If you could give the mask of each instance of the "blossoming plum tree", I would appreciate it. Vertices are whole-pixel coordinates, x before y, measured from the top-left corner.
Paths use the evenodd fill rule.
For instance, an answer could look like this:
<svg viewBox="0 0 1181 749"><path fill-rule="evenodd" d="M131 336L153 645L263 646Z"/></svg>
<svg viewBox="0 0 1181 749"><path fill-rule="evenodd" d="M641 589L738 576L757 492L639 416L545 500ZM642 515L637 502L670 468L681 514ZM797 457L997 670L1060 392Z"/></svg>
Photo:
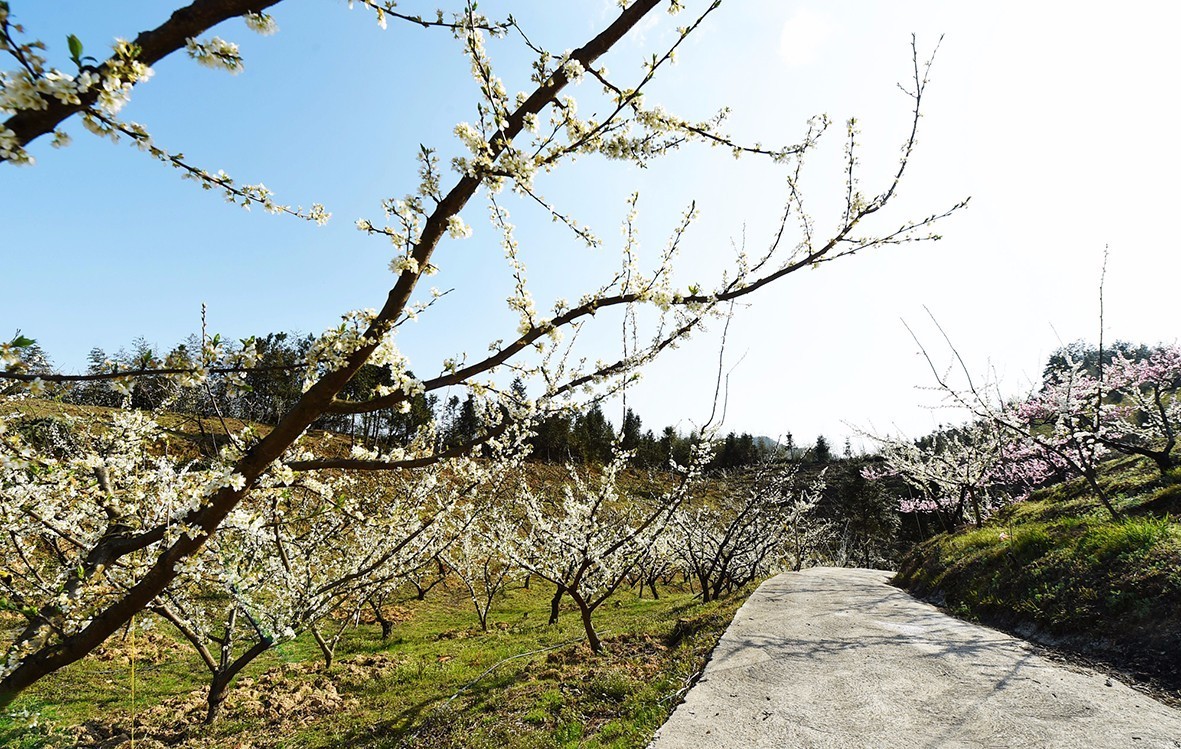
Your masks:
<svg viewBox="0 0 1181 749"><path fill-rule="evenodd" d="M456 534L456 538L444 553L445 567L457 577L467 591L483 631L488 631L488 619L493 603L502 592L513 567L498 543L492 528L498 524L486 517L471 517Z"/></svg>
<svg viewBox="0 0 1181 749"><path fill-rule="evenodd" d="M958 520L969 513L974 524L978 526L1009 496L998 479L1007 439L991 422L977 422L961 428L942 430L917 441L869 435L878 444L880 464L868 467L863 472L866 478L873 479L897 476L918 493L919 498L902 500L898 508L903 512L947 512Z"/></svg>
<svg viewBox="0 0 1181 749"><path fill-rule="evenodd" d="M399 13L392 1L362 0L383 25L390 19L442 30L458 39L479 92L472 119L453 131L468 152L444 169L432 148L419 148L418 187L401 199L383 201L383 219L358 219L357 229L393 247L393 284L381 307L348 312L312 346L307 359L305 393L266 434L246 435L228 462L206 471L168 468L142 491L175 498L168 509L127 521L113 503L91 499L61 511L57 542L83 563L66 576L35 577L46 548L20 544L31 579L17 584L28 626L9 644L0 676L0 706L42 677L83 657L161 596L251 493L305 471L416 471L487 449L507 456L515 425L592 387L607 390L726 310L726 304L804 269L883 246L938 238L931 226L964 204L914 220L891 219L879 233L870 226L894 199L913 150L929 68L914 54L911 127L898 164L876 194L861 191L855 123L847 123L844 205L826 232L804 209L800 166L829 126L824 117L810 121L800 143L780 148L743 145L722 131L723 116L695 123L645 103L644 93L694 32L719 8L720 1L621 0L619 14L578 49L554 54L535 44L517 20L489 21L469 2L429 19ZM602 244L592 232L541 196L538 185L560 163L591 154L641 164L692 143L720 146L730 153L768 159L783 168L788 194L779 229L761 254L737 257L733 270L713 282L678 288L672 274L672 259L683 249L694 212L687 211L653 269L643 270L630 232L618 273L571 303L560 301L548 313L538 310L504 199L505 190L540 205L584 244ZM156 143L144 125L119 119L120 108L157 61L182 50L200 63L235 72L243 63L234 43L201 35L224 21L241 15L254 31L274 32L275 23L263 12L279 0L194 0L156 28L117 44L102 62L87 56L78 38L69 38L69 64L52 65L45 43L27 38L7 2L0 2L0 51L17 65L0 80L0 160L28 164L30 142L49 135L64 146L60 123L76 115L92 133L129 142L234 202L322 222L329 217L321 205L304 209L281 204L263 184L240 184L223 173L211 173ZM516 327L479 357L445 360L434 377L416 378L394 340L401 324L427 310L437 296L414 300L422 278L435 272L441 246L470 235L459 213L478 195L486 199L491 227L499 235L514 288L506 303L517 316ZM476 440L439 450L425 444L348 458L307 454L306 429L324 414L358 414L408 407L415 396L448 387L467 387L488 419ZM239 361L221 362L211 353L194 364L71 375L22 372L19 353L30 341L19 336L0 347L0 379L37 389L47 382L108 380L125 386L135 376L174 376L189 382L239 375L252 365L247 345ZM560 334L580 328L605 308L631 312L642 306L651 311L650 337L639 338L615 361L586 362ZM632 81L619 80L596 61L661 5L673 14L699 7L668 47L655 52ZM5 443L2 512L16 518L14 486L43 480L59 468L18 440ZM512 95L497 73L485 43L489 35L515 34L533 59L531 90ZM346 385L367 363L388 368L390 384L365 401L342 398ZM524 402L497 386L509 370L533 382L535 398ZM583 117L569 91L580 83L602 105L599 117ZM75 465L62 480L83 484L84 465ZM166 504L141 501L133 511Z"/></svg>
<svg viewBox="0 0 1181 749"><path fill-rule="evenodd" d="M670 531L672 545L687 575L696 581L703 601L712 601L778 568L786 556L793 556L792 565L796 569L806 554L809 531L820 530L823 525L809 516L819 501L824 485L823 475L804 483L798 476L798 465L768 463L757 467L744 481L736 481L715 501L692 508L680 508L674 517Z"/></svg>
<svg viewBox="0 0 1181 749"><path fill-rule="evenodd" d="M638 568L657 539L664 534L676 510L682 505L713 453L708 441L695 444L691 465L680 468L681 477L676 485L647 500L625 490L621 484L621 474L632 455L617 448L613 459L594 480L581 474L573 465L569 467L570 477L557 494L523 484L520 490L520 518L503 515L492 537L517 566L558 586L557 596L568 595L578 609L591 650L599 653L603 646L592 622L593 614Z"/></svg>

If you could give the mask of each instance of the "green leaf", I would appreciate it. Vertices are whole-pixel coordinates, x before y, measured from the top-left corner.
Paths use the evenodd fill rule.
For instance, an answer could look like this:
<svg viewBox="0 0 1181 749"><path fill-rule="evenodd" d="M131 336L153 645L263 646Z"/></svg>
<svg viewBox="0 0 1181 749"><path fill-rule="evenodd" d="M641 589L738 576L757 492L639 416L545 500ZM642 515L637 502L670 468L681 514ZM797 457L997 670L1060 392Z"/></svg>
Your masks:
<svg viewBox="0 0 1181 749"><path fill-rule="evenodd" d="M35 340L22 336L18 330L15 336L10 343L10 345L16 348L26 348L35 344Z"/></svg>
<svg viewBox="0 0 1181 749"><path fill-rule="evenodd" d="M67 38L68 45L71 56L71 58L76 64L81 65L81 60L83 52L83 45L80 39L75 34L70 34Z"/></svg>

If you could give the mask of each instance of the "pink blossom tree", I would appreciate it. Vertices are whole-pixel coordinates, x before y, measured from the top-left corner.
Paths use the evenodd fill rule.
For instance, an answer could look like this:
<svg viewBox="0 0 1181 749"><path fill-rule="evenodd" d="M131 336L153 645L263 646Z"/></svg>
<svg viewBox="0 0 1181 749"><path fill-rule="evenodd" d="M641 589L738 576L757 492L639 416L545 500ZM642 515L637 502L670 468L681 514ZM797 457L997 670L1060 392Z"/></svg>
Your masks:
<svg viewBox="0 0 1181 749"><path fill-rule="evenodd" d="M950 373L940 372L924 348L923 353L940 388L952 405L965 411L997 433L997 458L1003 458L992 474L1028 486L1034 486L1054 474L1062 478L1081 477L1113 519L1120 516L1099 480L1102 463L1111 453L1101 438L1108 408L1104 401L1103 374L1092 376L1080 360L1068 355L1063 366L1048 372L1040 389L1021 399L1004 399L994 383L978 384L945 332L940 328L958 363L965 385L959 388L951 382Z"/></svg>
<svg viewBox="0 0 1181 749"><path fill-rule="evenodd" d="M1005 438L992 422L976 422L963 427L944 429L919 440L866 434L877 443L879 463L865 468L862 474L868 479L899 478L918 495L900 500L899 509L903 512L945 512L958 520L968 515L977 526L1010 498L1005 486L998 481L998 469L1004 458Z"/></svg>
<svg viewBox="0 0 1181 749"><path fill-rule="evenodd" d="M1181 399L1177 396L1181 387L1181 347L1174 344L1156 348L1144 359L1132 359L1120 351L1105 372L1104 390L1106 398L1111 404L1107 409L1099 438L1104 445L1122 453L1143 456L1153 461L1164 476L1179 464L1174 454L1177 443L1177 434L1181 426Z"/></svg>

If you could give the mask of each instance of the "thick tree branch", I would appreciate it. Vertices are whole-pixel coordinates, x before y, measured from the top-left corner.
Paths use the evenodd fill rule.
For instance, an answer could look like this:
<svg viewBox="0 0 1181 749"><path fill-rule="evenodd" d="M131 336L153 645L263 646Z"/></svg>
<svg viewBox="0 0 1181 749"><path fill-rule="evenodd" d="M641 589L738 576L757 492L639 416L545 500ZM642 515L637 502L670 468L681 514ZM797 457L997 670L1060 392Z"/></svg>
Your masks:
<svg viewBox="0 0 1181 749"><path fill-rule="evenodd" d="M132 41L139 49L138 62L150 66L186 45L187 40L228 19L250 13L258 13L281 0L195 0L191 4L172 13L169 19L155 29L142 32ZM20 146L26 145L37 138L50 133L67 118L94 105L102 87L93 87L80 96L79 104L67 104L55 99L46 99L47 108L38 110L22 110L8 118L4 125L14 133ZM113 57L97 67L100 75L110 69L117 60Z"/></svg>

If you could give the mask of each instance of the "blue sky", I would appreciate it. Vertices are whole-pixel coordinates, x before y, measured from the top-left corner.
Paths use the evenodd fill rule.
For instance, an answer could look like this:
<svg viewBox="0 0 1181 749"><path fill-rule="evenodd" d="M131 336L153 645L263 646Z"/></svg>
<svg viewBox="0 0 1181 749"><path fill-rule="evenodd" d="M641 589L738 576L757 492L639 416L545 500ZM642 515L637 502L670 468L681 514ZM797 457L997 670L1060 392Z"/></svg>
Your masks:
<svg viewBox="0 0 1181 749"><path fill-rule="evenodd" d="M1148 342L1176 340L1175 282L1181 263L1167 231L1179 197L1175 179L1181 160L1170 93L1181 56L1170 36L1179 12L1171 3L1138 3L1129 9L1102 3L789 2L781 0L727 0L648 97L689 118L704 118L724 104L733 107L732 132L768 143L794 142L813 113L861 120L866 190L886 180L908 123L909 101L895 87L909 75L911 32L928 51L942 34L915 161L887 227L973 196L970 210L946 222L938 245L887 249L787 279L740 309L730 332L731 389L728 428L839 440L853 424L920 433L952 416L931 409L930 377L900 319L916 327L941 364L948 359L922 309L929 306L976 369L993 366L1013 391L1033 380L1054 346L1098 332L1096 293L1103 248L1110 243L1106 335ZM139 334L165 348L198 330L201 302L208 303L211 330L235 337L278 330L320 332L350 309L380 306L391 282L388 247L355 231L354 220L380 216L380 200L414 190L419 143L457 154L454 124L475 118L473 86L450 35L394 23L383 32L365 9L348 10L343 0L286 1L274 9L280 33L262 38L235 19L215 32L241 45L247 68L237 76L202 68L182 55L162 61L123 114L147 125L159 143L212 170L223 169L242 182L264 182L286 203L323 202L335 216L325 228L233 207L129 147L100 141L72 123L73 145L60 151L37 143L35 167L0 166L0 254L6 278L0 297L0 335L20 329L43 344L62 368L79 369L92 345L114 350ZM762 245L783 201L782 181L769 166L696 147L645 170L585 158L538 182L541 190L608 241L591 253L529 206L512 204L540 307L560 296L574 298L614 267L625 196L638 189L647 257L658 252L683 207L695 199L703 214L690 236L679 276L687 283L708 278L728 263L730 242L744 234L752 251ZM420 375L432 373L442 359L510 335L516 324L503 303L510 281L480 202L464 212L477 235L441 248L434 285L456 291L398 338ZM80 35L90 54L163 20L166 6L158 0L101 4L79 0L12 1L12 13L62 61L67 33ZM708 414L719 325L653 366L628 398L649 426L700 421ZM579 45L612 17L612 1L480 3L494 17L511 9L537 40L558 51ZM833 136L808 167L806 189L821 227L836 209L841 141ZM660 14L605 60L615 75L631 73L684 19ZM525 58L505 42L490 48L511 91L528 87ZM610 353L619 331L607 321L586 340L592 356ZM399 7L428 14L433 6L410 2Z"/></svg>

